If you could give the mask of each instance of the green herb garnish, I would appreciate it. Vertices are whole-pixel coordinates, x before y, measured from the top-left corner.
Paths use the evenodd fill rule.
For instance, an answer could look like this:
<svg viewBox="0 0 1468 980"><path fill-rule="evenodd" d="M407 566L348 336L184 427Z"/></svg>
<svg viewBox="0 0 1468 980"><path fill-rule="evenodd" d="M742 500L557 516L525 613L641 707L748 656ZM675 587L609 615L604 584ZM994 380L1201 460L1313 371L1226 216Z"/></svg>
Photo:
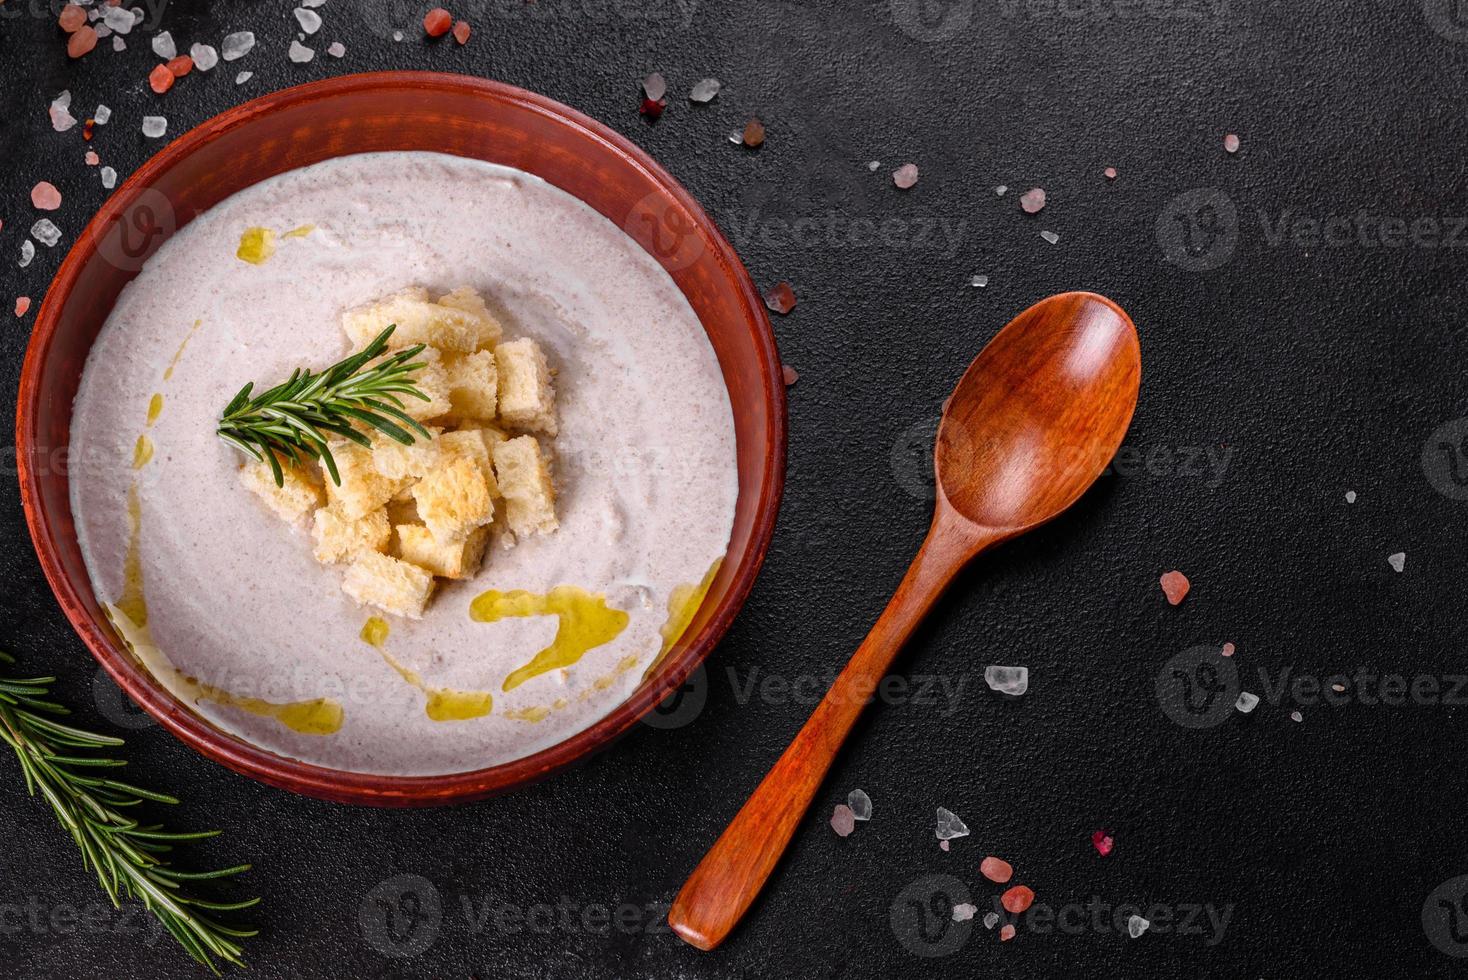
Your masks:
<svg viewBox="0 0 1468 980"><path fill-rule="evenodd" d="M302 456L321 460L336 486L341 481L327 441L332 434L369 448L372 440L352 424L356 422L368 426L407 446L415 441L410 429L429 439L431 434L417 421L405 413L399 395L432 400L412 383L411 373L425 366L423 362L410 363L425 347L421 344L405 349L368 368L367 364L385 353L388 340L396 325L389 325L369 346L320 373L298 368L286 382L252 398L253 382L245 385L222 412L217 435L255 459L269 463L278 487L285 483L277 453L299 465Z"/></svg>
<svg viewBox="0 0 1468 980"><path fill-rule="evenodd" d="M43 794L80 849L83 866L94 871L115 908L124 896L141 902L192 957L217 973L214 958L243 967L242 948L237 940L256 935L256 931L229 927L210 917L210 913L231 912L254 906L259 898L230 903L210 902L181 892L182 883L233 876L249 869L248 865L195 874L172 869L166 855L174 844L217 836L218 831L170 832L157 825L145 825L123 813L148 801L176 805L177 799L105 777L101 772L126 765L126 761L90 754L98 748L121 746L124 741L61 724L53 718L70 713L64 706L46 699L54 677L15 679L0 677L0 738L16 752L30 795ZM13 664L15 659L0 651L0 663Z"/></svg>

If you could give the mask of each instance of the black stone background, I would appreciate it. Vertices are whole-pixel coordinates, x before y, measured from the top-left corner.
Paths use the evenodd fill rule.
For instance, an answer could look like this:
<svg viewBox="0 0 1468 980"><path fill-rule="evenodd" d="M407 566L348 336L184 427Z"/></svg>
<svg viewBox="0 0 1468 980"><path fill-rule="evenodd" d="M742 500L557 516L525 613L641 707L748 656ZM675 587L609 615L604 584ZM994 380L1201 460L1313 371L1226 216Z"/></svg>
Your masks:
<svg viewBox="0 0 1468 980"><path fill-rule="evenodd" d="M172 135L256 94L337 73L421 67L495 77L562 100L622 131L662 162L722 224L760 285L791 281L800 306L774 323L784 359L801 373L791 393L789 479L778 531L759 583L677 726L640 730L574 773L479 806L406 813L336 807L265 788L204 761L155 726L129 730L42 581L12 479L4 495L0 642L32 672L52 672L82 721L127 734L132 777L182 794L176 820L225 830L193 860L250 861L262 935L247 946L255 977L1452 976L1468 944L1425 931L1465 889L1463 708L1447 704L1369 704L1354 681L1342 706L1282 699L1200 730L1175 723L1156 686L1198 666L1192 647L1235 642L1242 686L1264 695L1282 671L1322 680L1358 669L1442 678L1465 670L1463 495L1459 431L1438 428L1466 414L1463 161L1468 33L1451 0L1316 3L1251 0L870 0L850 3L686 0L457 1L476 27L469 46L425 42L415 25L424 5L386 0L329 0L312 64L288 62L289 2L172 2L160 20L184 45L248 28L261 39L247 59L185 78L161 100L147 91L148 30L71 64L42 0L7 0L0 13L0 385L10 406L33 316L12 317L13 295L42 296L63 252L104 196L78 132L53 133L45 106L68 87L80 116L100 100L116 112L91 145L125 177L159 146L138 132L144 111L167 114ZM1122 466L1061 520L978 563L920 632L900 667L915 685L863 719L765 897L724 949L699 954L659 927L664 904L805 718L816 683L843 663L892 591L926 528L922 435L972 355L1012 315L1044 295L1077 287L1106 292L1133 314L1143 342L1143 390ZM138 917L110 913L42 802L23 797L14 762L0 761L0 974L17 977L204 976ZM1118 935L1107 919L1066 930L1023 919L1015 942L944 920L966 888L981 917L999 892L976 873L987 853L1005 856L1050 909L1092 904L1230 909L1228 928ZM37 179L61 188L63 244L16 268ZM875 818L841 841L825 825L832 806L858 785L875 800ZM670 80L670 108L655 126L638 118L638 79L656 69ZM1030 693L1008 701L984 688L984 665L1028 665ZM933 839L935 806L958 812L974 832L943 854ZM752 154L725 138L752 113L767 122L768 143ZM1176 566L1195 584L1181 608L1164 604L1156 577ZM727 85L713 105L690 106L687 89L708 74ZM1016 196L1033 185L1050 192L1040 216L1022 214ZM906 160L922 168L916 188L899 192L888 173ZM1098 827L1115 833L1116 852L1101 859L1089 842ZM1243 138L1236 157L1221 150L1226 131ZM957 695L918 693L922 677Z"/></svg>

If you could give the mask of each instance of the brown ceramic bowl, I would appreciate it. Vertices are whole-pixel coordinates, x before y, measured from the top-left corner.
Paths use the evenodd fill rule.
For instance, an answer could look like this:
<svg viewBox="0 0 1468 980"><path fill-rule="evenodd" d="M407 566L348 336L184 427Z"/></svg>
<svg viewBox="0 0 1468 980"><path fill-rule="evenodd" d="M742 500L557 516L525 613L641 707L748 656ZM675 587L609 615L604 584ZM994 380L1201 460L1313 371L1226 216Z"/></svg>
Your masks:
<svg viewBox="0 0 1468 980"><path fill-rule="evenodd" d="M487 797L548 776L605 747L680 686L718 643L749 593L773 532L784 477L786 408L780 361L759 294L731 246L692 197L643 151L607 127L547 98L491 81L448 74L393 72L335 78L267 95L217 116L167 145L114 193L70 250L40 310L24 364L17 408L19 479L28 525L44 571L67 617L111 677L161 724L206 756L256 780L304 794L335 801L392 806L432 805ZM112 630L94 594L74 532L66 464L71 409L85 359L121 289L173 231L227 196L271 176L333 157L388 149L440 151L520 168L568 191L623 228L666 268L695 309L717 354L734 408L740 486L732 538L720 572L692 625L650 678L624 703L595 725L538 754L491 768L435 777L391 777L337 771L281 757L219 730L181 703L138 665Z"/></svg>

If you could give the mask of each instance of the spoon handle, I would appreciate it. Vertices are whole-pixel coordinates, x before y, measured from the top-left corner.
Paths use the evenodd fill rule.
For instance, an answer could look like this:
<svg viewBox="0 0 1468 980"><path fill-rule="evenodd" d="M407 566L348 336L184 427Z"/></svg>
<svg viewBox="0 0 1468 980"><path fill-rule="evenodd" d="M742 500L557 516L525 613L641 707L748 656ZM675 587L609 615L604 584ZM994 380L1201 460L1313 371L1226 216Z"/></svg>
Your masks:
<svg viewBox="0 0 1468 980"><path fill-rule="evenodd" d="M699 949L710 950L720 944L748 910L786 848L844 740L889 669L899 649L954 576L970 559L996 539L987 532L957 517L939 497L939 507L928 536L887 607L802 729L685 883L667 915L669 924L682 939Z"/></svg>

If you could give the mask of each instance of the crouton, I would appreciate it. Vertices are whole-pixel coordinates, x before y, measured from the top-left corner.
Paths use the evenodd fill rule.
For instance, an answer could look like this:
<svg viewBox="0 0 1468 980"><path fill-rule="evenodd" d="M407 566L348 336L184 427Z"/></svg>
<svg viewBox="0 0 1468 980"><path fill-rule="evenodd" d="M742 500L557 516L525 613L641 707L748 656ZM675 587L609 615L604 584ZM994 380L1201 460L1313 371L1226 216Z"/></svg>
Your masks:
<svg viewBox="0 0 1468 980"><path fill-rule="evenodd" d="M346 520L331 507L316 510L313 524L314 554L319 563L334 564L349 562L364 554L386 551L391 534L391 528L386 511L379 509L358 520Z"/></svg>
<svg viewBox="0 0 1468 980"><path fill-rule="evenodd" d="M360 605L369 605L388 613L419 620L435 585L435 579L427 570L390 556L376 553L367 553L357 558L348 568L342 583L343 591Z"/></svg>
<svg viewBox="0 0 1468 980"><path fill-rule="evenodd" d="M549 366L539 345L531 339L524 338L498 345L494 352L498 374L498 418L509 427L554 436L557 432L554 398Z"/></svg>
<svg viewBox="0 0 1468 980"><path fill-rule="evenodd" d="M425 439L420 433L412 432L414 443L406 445L379 434L373 438L372 463L377 472L390 480L400 482L404 480L417 481L442 462L443 456L439 440L442 430L434 426L427 426L431 438Z"/></svg>
<svg viewBox="0 0 1468 980"><path fill-rule="evenodd" d="M520 436L497 444L491 449L499 489L506 501L505 518L510 530L517 535L554 532L559 526L555 513L555 491L546 460L536 439L531 436Z"/></svg>
<svg viewBox="0 0 1468 980"><path fill-rule="evenodd" d="M469 313L493 325L491 331L492 337L486 342L481 344L481 349L488 349L498 342L502 334L502 328L477 291L468 286L460 286L451 292L440 297L437 301L440 305Z"/></svg>
<svg viewBox="0 0 1468 980"><path fill-rule="evenodd" d="M484 477L491 497L499 496L497 481L494 475L490 445L482 435L480 430L461 430L445 433L439 440L443 460L460 456L472 459Z"/></svg>
<svg viewBox="0 0 1468 980"><path fill-rule="evenodd" d="M470 457L452 457L430 472L413 487L413 494L419 514L428 528L439 541L448 542L463 538L470 532L490 522L493 517L493 500L487 483L478 465Z"/></svg>
<svg viewBox="0 0 1468 980"><path fill-rule="evenodd" d="M357 350L365 347L389 325L397 326L388 342L390 348L399 349L421 343L436 348L468 354L497 342L502 330L496 321L456 307L430 302L424 289L413 287L392 295L383 300L347 311L342 316L343 329Z"/></svg>
<svg viewBox="0 0 1468 980"><path fill-rule="evenodd" d="M269 462L252 460L240 471L239 478L244 486L259 496L270 509L286 522L295 522L308 515L323 503L322 488L313 470L305 466L293 466L289 460L279 457L285 484L277 487Z"/></svg>
<svg viewBox="0 0 1468 980"><path fill-rule="evenodd" d="M327 476L325 483L328 501L342 519L350 521L358 520L383 507L402 487L407 480L390 478L379 473L373 463L374 453L367 448L345 440L329 444L341 481L339 486ZM392 442L383 435L376 445L383 441Z"/></svg>
<svg viewBox="0 0 1468 980"><path fill-rule="evenodd" d="M451 579L468 579L477 574L483 560L490 534L490 527L480 527L458 541L440 542L427 527L416 525L400 525L395 528L397 535L397 552L402 559L427 570L436 575Z"/></svg>
<svg viewBox="0 0 1468 980"><path fill-rule="evenodd" d="M496 413L498 375L494 353L486 350L470 354L445 354L442 359L442 366L445 373L450 405L449 413L458 420L493 421Z"/></svg>

